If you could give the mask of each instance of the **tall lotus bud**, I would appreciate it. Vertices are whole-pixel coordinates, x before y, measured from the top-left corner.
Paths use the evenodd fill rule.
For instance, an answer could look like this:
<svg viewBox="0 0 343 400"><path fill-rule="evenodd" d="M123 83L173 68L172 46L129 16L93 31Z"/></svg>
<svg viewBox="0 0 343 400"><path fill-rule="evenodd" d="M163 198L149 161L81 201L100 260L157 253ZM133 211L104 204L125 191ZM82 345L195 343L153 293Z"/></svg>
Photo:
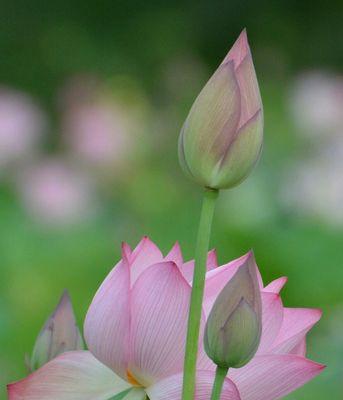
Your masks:
<svg viewBox="0 0 343 400"><path fill-rule="evenodd" d="M258 160L262 148L263 134L263 113L261 97L245 29L231 49L222 63L197 97L182 128L179 140L179 157L181 165L186 174L202 186L217 189L229 188L236 185L246 178Z"/></svg>
<svg viewBox="0 0 343 400"><path fill-rule="evenodd" d="M261 319L261 297L258 280L256 272L256 266L253 254L251 252L249 257L227 284L217 298L210 313L205 330L204 344L207 355L211 358L216 365L226 368L238 368L243 366L250 361L256 352L260 341L262 325Z"/></svg>
<svg viewBox="0 0 343 400"><path fill-rule="evenodd" d="M70 298L68 292L65 290L57 306L44 325L36 341L30 363L30 369L33 371L39 368L43 365L63 352L75 350L82 350L84 347L83 341L79 330L77 326Z"/></svg>

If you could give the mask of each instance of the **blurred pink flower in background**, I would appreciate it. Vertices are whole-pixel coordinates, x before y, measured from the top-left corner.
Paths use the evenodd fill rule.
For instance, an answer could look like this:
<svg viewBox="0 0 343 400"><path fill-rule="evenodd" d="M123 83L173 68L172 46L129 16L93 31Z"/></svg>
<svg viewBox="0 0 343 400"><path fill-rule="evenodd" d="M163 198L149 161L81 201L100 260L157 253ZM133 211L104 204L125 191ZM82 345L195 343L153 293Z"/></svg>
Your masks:
<svg viewBox="0 0 343 400"><path fill-rule="evenodd" d="M320 155L311 159L297 162L289 169L280 192L281 201L285 207L293 212L296 210L304 215L320 219L326 223L338 227L343 225L343 181L342 177L343 165L343 141L331 152L326 150Z"/></svg>
<svg viewBox="0 0 343 400"><path fill-rule="evenodd" d="M304 135L310 142L299 160L292 160L292 165L288 167L280 190L282 203L290 210L297 210L303 214L320 219L329 224L339 226L343 225L343 182L342 178L343 160L343 77L322 72L311 72L303 75L295 82L289 102L296 125L299 133Z"/></svg>
<svg viewBox="0 0 343 400"><path fill-rule="evenodd" d="M35 151L43 133L47 125L47 121L46 117L42 111L28 95L8 88L0 87L0 168L5 166L14 161L21 161L25 158L29 158Z"/></svg>
<svg viewBox="0 0 343 400"><path fill-rule="evenodd" d="M90 215L94 207L94 198L91 183L87 177L63 160L58 158L43 160L32 166L27 167L18 178L18 189L21 195L25 207L32 216L41 222L54 225L63 225L77 222Z"/></svg>
<svg viewBox="0 0 343 400"><path fill-rule="evenodd" d="M133 400L144 400L147 394L151 400L177 400L181 398L185 341L194 262L184 262L179 245L175 245L165 258L156 245L145 237L133 251L127 244L123 244L122 259L110 273L98 290L89 308L84 325L84 332L89 351L70 352L57 357L23 380L8 386L9 400L81 400L87 399L100 400L116 396ZM244 368L230 370L225 382L221 398L227 400L273 400L284 396L302 385L322 371L323 366L306 358L306 335L322 314L318 309L284 308L279 293L288 279L280 278L264 287L260 275L258 275L262 301L262 337L257 353ZM215 252L211 251L208 256L202 323L203 327L216 298L227 283L252 255L252 252L218 268ZM216 367L205 354L201 340L199 350L197 378L196 400L209 400Z"/></svg>
<svg viewBox="0 0 343 400"><path fill-rule="evenodd" d="M321 71L305 72L296 79L290 91L289 106L293 117L301 133L312 135L325 135L330 134L337 130L342 130L343 124L343 76L338 76L332 73Z"/></svg>
<svg viewBox="0 0 343 400"><path fill-rule="evenodd" d="M125 161L132 146L132 140L128 133L128 121L118 108L117 110L115 104L105 103L85 104L73 109L71 113L67 115L64 121L64 130L68 138L66 139L76 155L89 162L98 166L103 165L108 167L120 164Z"/></svg>
<svg viewBox="0 0 343 400"><path fill-rule="evenodd" d="M124 167L129 167L131 162L135 159L140 148L145 146L145 139L143 134L146 128L140 113L144 113L144 104L133 105L128 104L112 92L109 84L102 83L91 77L79 77L72 80L62 93L62 132L63 138L68 148L78 160L93 168L100 168L102 173L106 172L110 175L118 176ZM137 101L135 93L131 93ZM141 105L142 109L137 109Z"/></svg>

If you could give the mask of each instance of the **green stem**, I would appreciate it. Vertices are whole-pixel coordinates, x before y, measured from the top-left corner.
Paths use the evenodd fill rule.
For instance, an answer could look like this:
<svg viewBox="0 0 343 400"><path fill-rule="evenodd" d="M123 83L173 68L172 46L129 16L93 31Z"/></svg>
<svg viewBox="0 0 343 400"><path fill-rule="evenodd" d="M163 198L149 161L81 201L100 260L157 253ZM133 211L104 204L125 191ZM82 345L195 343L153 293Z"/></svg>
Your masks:
<svg viewBox="0 0 343 400"><path fill-rule="evenodd" d="M220 396L222 391L224 380L228 372L228 368L224 367L217 366L216 372L215 379L212 391L211 400L220 400Z"/></svg>
<svg viewBox="0 0 343 400"><path fill-rule="evenodd" d="M195 378L200 324L202 309L203 294L204 290L206 269L207 255L209 244L212 223L216 200L219 194L219 190L205 189L198 231L195 258L195 263L192 290L189 315L185 357L184 364L183 391L183 400L193 400L195 391Z"/></svg>

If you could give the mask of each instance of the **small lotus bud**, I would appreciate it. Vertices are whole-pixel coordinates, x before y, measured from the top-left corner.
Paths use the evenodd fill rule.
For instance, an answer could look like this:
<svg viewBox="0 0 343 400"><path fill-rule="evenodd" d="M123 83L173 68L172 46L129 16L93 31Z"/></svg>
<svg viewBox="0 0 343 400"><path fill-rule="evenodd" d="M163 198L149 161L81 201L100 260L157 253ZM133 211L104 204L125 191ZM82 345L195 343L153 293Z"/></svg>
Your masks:
<svg viewBox="0 0 343 400"><path fill-rule="evenodd" d="M256 267L253 255L251 252L250 255L233 277L227 284L218 296L215 302L208 318L205 330L204 343L206 353L213 361L217 366L228 368L238 368L243 366L250 361L255 354L257 350L260 340L262 326L261 317L261 296L256 271Z"/></svg>
<svg viewBox="0 0 343 400"><path fill-rule="evenodd" d="M261 97L246 33L244 29L222 63L197 97L182 128L179 140L179 161L186 174L200 185L215 189L231 188L246 178L258 160L262 148L263 134L263 113Z"/></svg>
<svg viewBox="0 0 343 400"><path fill-rule="evenodd" d="M84 347L83 341L79 330L77 326L70 298L68 292L65 290L57 306L54 311L48 319L42 329L36 341L30 363L30 369L33 371L39 368L43 365L63 352L75 350L82 350Z"/></svg>

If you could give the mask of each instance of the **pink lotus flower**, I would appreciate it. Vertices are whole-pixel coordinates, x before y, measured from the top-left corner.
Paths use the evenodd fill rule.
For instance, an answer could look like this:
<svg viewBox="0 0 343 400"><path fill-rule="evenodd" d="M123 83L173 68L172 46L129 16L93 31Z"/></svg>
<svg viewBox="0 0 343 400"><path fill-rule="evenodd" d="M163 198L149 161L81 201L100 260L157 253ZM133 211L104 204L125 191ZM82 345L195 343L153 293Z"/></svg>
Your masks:
<svg viewBox="0 0 343 400"><path fill-rule="evenodd" d="M123 245L122 259L110 273L97 292L88 311L84 327L85 337L89 350L64 353L48 363L25 379L8 386L9 400L107 400L116 395L115 399L142 400L149 396L150 400L181 400L182 382L182 373L188 312L194 261L184 263L179 245L175 245L167 256L163 257L157 246L145 237L132 252L127 244ZM301 386L320 372L323 366L305 358L306 334L320 318L320 311L313 309L283 308L279 293L287 278L277 279L264 288L260 278L263 321L261 342L255 357L243 368L230 370L225 382L221 400L270 400L279 398ZM217 268L215 251L208 254L208 265L203 312L203 325L219 292L252 253ZM209 400L214 377L214 365L205 354L201 343L199 350L196 395L196 400Z"/></svg>

